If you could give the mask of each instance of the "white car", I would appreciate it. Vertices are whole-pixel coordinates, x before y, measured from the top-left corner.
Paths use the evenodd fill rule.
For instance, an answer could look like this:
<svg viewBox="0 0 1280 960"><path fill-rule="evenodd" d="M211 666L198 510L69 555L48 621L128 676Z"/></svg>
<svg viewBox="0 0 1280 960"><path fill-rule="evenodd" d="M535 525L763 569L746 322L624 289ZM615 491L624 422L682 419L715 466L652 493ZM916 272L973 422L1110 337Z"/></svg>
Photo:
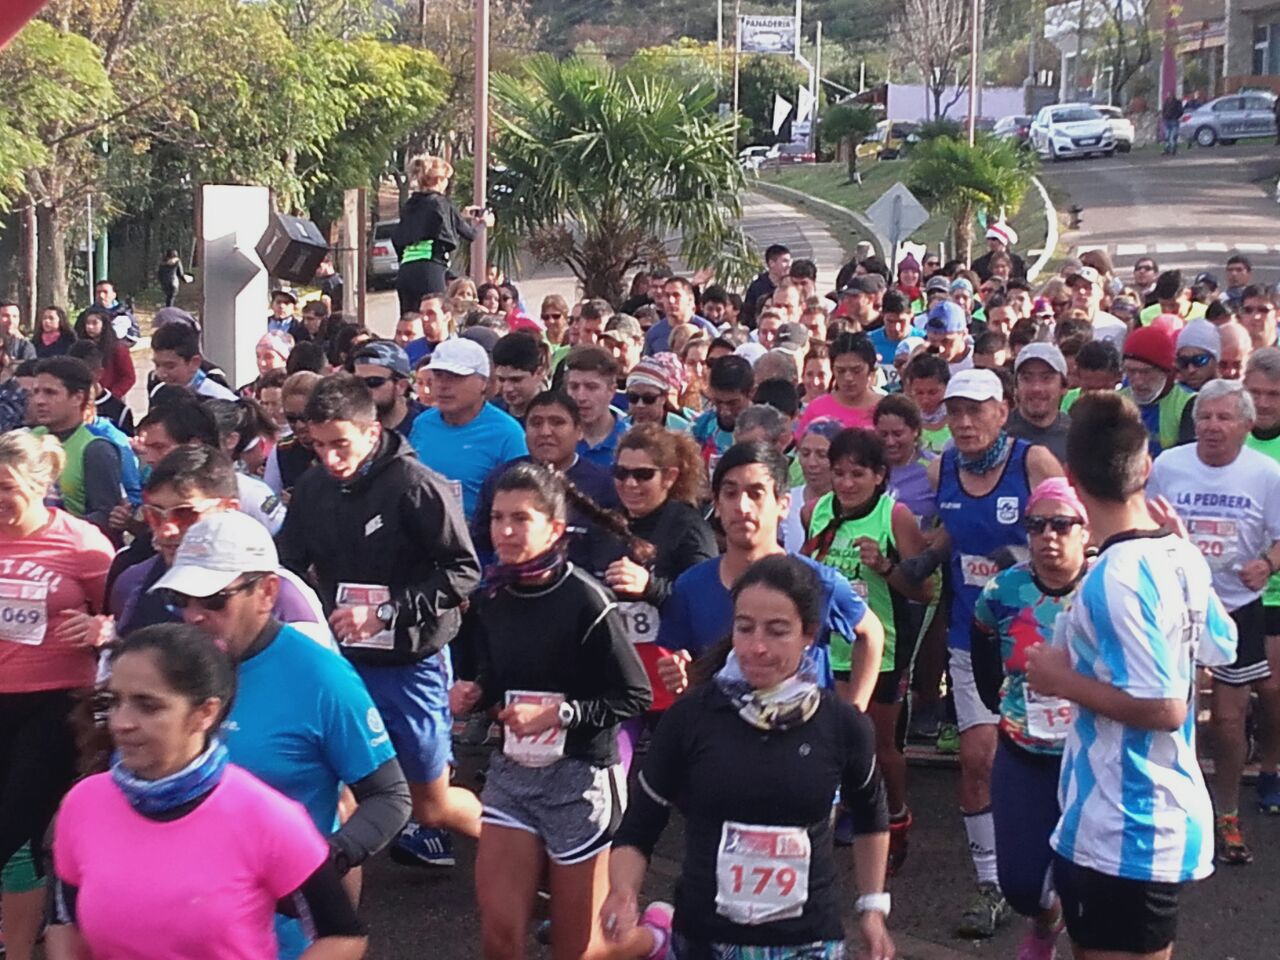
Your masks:
<svg viewBox="0 0 1280 960"><path fill-rule="evenodd" d="M1111 156L1117 148L1115 137L1105 117L1092 106L1084 104L1058 104L1042 108L1035 116L1030 129L1029 139L1032 147L1040 156L1054 161L1069 157L1096 155Z"/></svg>
<svg viewBox="0 0 1280 960"><path fill-rule="evenodd" d="M1132 120L1125 116L1120 107L1112 105L1095 105L1094 109L1105 117L1115 139L1117 152L1128 153L1132 148L1135 135L1135 128Z"/></svg>
<svg viewBox="0 0 1280 960"><path fill-rule="evenodd" d="M739 164L743 170L749 172L758 171L763 164L771 148L763 145L756 145L747 147L740 151L738 158Z"/></svg>

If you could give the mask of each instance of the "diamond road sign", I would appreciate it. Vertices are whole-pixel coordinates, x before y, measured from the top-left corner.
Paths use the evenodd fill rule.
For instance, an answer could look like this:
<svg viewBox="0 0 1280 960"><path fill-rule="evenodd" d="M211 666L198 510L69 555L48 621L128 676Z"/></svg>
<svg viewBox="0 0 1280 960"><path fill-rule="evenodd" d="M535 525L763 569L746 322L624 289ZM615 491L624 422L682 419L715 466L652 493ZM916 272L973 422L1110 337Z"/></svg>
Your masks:
<svg viewBox="0 0 1280 960"><path fill-rule="evenodd" d="M894 248L897 243L908 238L929 219L929 213L902 182L897 182L867 209L866 214L881 235L887 239Z"/></svg>

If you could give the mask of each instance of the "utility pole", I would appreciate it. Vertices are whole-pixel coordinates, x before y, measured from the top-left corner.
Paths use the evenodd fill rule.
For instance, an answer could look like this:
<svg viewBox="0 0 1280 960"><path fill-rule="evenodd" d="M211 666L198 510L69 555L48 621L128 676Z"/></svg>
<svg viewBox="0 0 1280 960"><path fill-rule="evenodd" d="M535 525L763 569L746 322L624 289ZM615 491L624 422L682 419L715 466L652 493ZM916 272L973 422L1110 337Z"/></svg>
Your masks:
<svg viewBox="0 0 1280 960"><path fill-rule="evenodd" d="M735 46L733 61L733 79L732 106L734 118L734 156L737 157L739 151L740 121L739 111L740 101L740 65L741 43L741 0L735 0L734 28Z"/></svg>
<svg viewBox="0 0 1280 960"><path fill-rule="evenodd" d="M722 68L724 0L717 0L716 17L716 79L717 101L722 103Z"/></svg>
<svg viewBox="0 0 1280 960"><path fill-rule="evenodd" d="M818 148L818 122L819 106L818 101L821 91L822 49L822 39L823 25L820 19L816 24L816 29L814 65L811 83L811 94L813 102L811 109L811 145L816 158Z"/></svg>
<svg viewBox="0 0 1280 960"><path fill-rule="evenodd" d="M489 0L476 0L475 44L474 142L473 147L474 167L473 202L476 207L486 208L489 123ZM487 280L487 228L481 223L477 228L476 240L471 243L471 277L478 286Z"/></svg>
<svg viewBox="0 0 1280 960"><path fill-rule="evenodd" d="M967 124L968 142L970 146L975 145L978 96L979 68L980 0L971 0L970 16L971 20L969 87L969 98Z"/></svg>

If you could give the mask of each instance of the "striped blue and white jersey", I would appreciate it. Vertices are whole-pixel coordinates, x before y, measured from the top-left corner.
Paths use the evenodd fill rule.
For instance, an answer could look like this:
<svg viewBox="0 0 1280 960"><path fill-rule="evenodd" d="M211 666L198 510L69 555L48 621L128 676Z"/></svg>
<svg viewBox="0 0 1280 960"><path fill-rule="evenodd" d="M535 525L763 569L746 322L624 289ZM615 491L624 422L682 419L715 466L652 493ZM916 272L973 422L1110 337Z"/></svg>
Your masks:
<svg viewBox="0 0 1280 960"><path fill-rule="evenodd" d="M1075 669L1085 676L1112 685L1138 699L1187 699L1189 706L1184 723L1175 731L1146 730L1127 726L1078 705L1065 747L1059 786L1061 818L1050 843L1065 859L1105 874L1135 880L1180 883L1210 875L1213 861L1213 811L1195 753L1194 664L1221 665L1235 661L1237 629L1211 586L1211 572L1197 547L1175 535L1137 534L1109 541L1084 579L1071 606L1057 620L1054 643L1067 649Z"/></svg>

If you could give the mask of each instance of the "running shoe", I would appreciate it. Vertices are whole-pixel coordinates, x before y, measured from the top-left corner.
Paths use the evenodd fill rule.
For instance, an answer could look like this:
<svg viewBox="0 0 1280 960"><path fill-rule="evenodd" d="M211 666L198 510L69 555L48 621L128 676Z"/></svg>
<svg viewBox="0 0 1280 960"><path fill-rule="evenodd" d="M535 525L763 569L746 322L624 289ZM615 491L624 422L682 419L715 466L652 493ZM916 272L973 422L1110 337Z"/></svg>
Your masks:
<svg viewBox="0 0 1280 960"><path fill-rule="evenodd" d="M648 928L654 936L655 946L647 956L647 960L667 960L670 954L672 923L674 908L669 902L655 901L646 908L639 921L639 926Z"/></svg>
<svg viewBox="0 0 1280 960"><path fill-rule="evenodd" d="M1257 782L1258 808L1260 812L1271 815L1280 815L1280 773L1259 773Z"/></svg>
<svg viewBox="0 0 1280 960"><path fill-rule="evenodd" d="M938 753L950 755L958 754L960 746L958 726L947 722L940 727L936 742L936 749Z"/></svg>
<svg viewBox="0 0 1280 960"><path fill-rule="evenodd" d="M913 823L913 816L908 808L900 819L890 819L889 828L890 835L887 868L887 876L894 876L903 866L907 858L909 846L908 832Z"/></svg>
<svg viewBox="0 0 1280 960"><path fill-rule="evenodd" d="M1028 931L1021 944L1017 956L1017 960L1056 960L1057 955L1056 948L1058 937L1063 926L1061 919L1050 932L1041 931L1034 921L1029 923Z"/></svg>
<svg viewBox="0 0 1280 960"><path fill-rule="evenodd" d="M976 897L964 914L957 929L957 936L972 939L985 939L994 936L996 930L1011 916L1011 909L996 884L988 882L979 884Z"/></svg>
<svg viewBox="0 0 1280 960"><path fill-rule="evenodd" d="M1225 864L1244 865L1252 863L1253 855L1243 838L1237 814L1224 814L1216 817L1217 860Z"/></svg>
<svg viewBox="0 0 1280 960"><path fill-rule="evenodd" d="M456 863L452 847L451 835L445 830L425 827L411 822L399 835L390 848L390 855L393 862L405 866L430 867L453 867Z"/></svg>
<svg viewBox="0 0 1280 960"><path fill-rule="evenodd" d="M854 827L852 815L841 805L837 810L833 834L833 841L835 846L846 847L851 846L854 841Z"/></svg>

